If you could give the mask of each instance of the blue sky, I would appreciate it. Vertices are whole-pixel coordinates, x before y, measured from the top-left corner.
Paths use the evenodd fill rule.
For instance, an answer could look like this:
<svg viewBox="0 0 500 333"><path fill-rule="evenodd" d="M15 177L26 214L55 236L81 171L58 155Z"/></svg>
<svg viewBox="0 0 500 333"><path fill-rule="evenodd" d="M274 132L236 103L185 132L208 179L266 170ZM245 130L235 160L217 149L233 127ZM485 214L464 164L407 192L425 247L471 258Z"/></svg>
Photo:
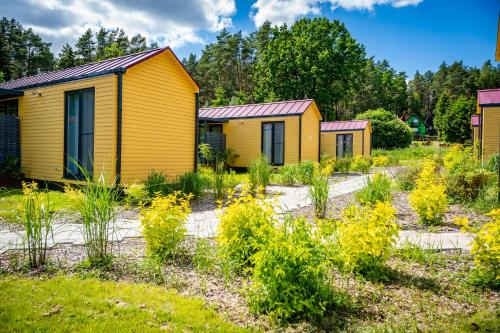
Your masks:
<svg viewBox="0 0 500 333"><path fill-rule="evenodd" d="M444 60L448 63L462 59L466 65L479 67L488 59L493 60L496 42L497 22L500 9L500 0L300 0L86 0L0 0L1 16L14 18L41 35L44 39L53 43L52 51L57 54L66 42L74 45L77 39L89 27L95 32L101 27L109 29L121 26L129 36L139 33L147 37L149 41L156 40L162 46L170 45L180 58L187 57L191 51L199 56L205 44L214 41L217 34L224 27L233 32L241 30L245 33L255 31L258 26L268 18L273 24L290 23L304 16L322 16L343 21L354 37L366 47L367 54L379 59L387 59L396 70L406 72L411 78L416 71L436 70Z"/></svg>

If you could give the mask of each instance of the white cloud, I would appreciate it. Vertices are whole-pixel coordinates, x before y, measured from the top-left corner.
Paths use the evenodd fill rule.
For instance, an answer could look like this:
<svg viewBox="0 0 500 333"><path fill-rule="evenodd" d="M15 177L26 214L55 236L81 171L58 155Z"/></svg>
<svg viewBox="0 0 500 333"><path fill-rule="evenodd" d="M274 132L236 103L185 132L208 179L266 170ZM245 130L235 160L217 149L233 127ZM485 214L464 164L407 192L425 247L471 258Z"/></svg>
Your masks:
<svg viewBox="0 0 500 333"><path fill-rule="evenodd" d="M156 40L162 45L168 45L172 47L179 47L189 43L205 43L200 33L204 31L213 32L232 25L232 17L236 12L235 0L161 0L69 0L0 0L0 8L2 8L2 16L11 17L19 21L23 26L32 28L48 40L53 42L56 52L66 42L73 43L86 29L91 28L94 32L101 27L108 28L122 27L129 36L140 33L150 41Z"/></svg>
<svg viewBox="0 0 500 333"><path fill-rule="evenodd" d="M389 5L398 8L413 5L417 5L424 0L257 0L252 6L251 16L256 26L258 27L268 20L277 25L284 23L290 24L301 17L309 15L317 15L321 14L321 5L330 3L332 10L341 7L347 10L365 10L372 11L376 5Z"/></svg>

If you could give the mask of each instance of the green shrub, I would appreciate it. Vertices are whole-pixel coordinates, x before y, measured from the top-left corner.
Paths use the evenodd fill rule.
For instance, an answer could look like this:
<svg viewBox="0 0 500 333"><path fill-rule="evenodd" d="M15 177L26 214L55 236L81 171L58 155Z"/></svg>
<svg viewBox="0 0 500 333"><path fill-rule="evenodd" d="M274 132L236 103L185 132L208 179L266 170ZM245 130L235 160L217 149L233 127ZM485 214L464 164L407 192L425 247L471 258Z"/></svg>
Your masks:
<svg viewBox="0 0 500 333"><path fill-rule="evenodd" d="M142 210L139 216L140 221L143 228L143 235L146 242L146 247L148 254L158 258L163 261L175 257L179 251L179 246L184 239L186 230L185 225L189 212L190 214L189 201L190 197L177 192L171 194L163 197L157 197L152 201L151 206Z"/></svg>
<svg viewBox="0 0 500 333"><path fill-rule="evenodd" d="M368 173L371 167L371 159L367 157L359 155L354 158L352 165L352 170L356 172L360 172L366 174Z"/></svg>
<svg viewBox="0 0 500 333"><path fill-rule="evenodd" d="M153 170L149 174L147 178L144 182L145 187L148 192L149 198L153 198L158 195L164 195L168 194L172 192L172 188L167 182L166 178L161 172L157 172Z"/></svg>
<svg viewBox="0 0 500 333"><path fill-rule="evenodd" d="M350 158L339 158L335 160L334 170L337 172L344 173L349 173L350 169L351 169L352 159Z"/></svg>
<svg viewBox="0 0 500 333"><path fill-rule="evenodd" d="M250 183L254 189L256 188L260 188L264 190L269 185L270 177L272 173L272 169L268 161L267 156L266 158L263 154L260 158L251 162L249 170L249 179Z"/></svg>
<svg viewBox="0 0 500 333"><path fill-rule="evenodd" d="M485 169L489 171L494 173L498 173L499 168L500 160L499 154L492 154L485 163L484 165Z"/></svg>
<svg viewBox="0 0 500 333"><path fill-rule="evenodd" d="M140 205L148 201L149 199L149 194L146 188L145 184L142 184L134 183L125 187L124 191L125 195L125 200L128 205Z"/></svg>
<svg viewBox="0 0 500 333"><path fill-rule="evenodd" d="M215 167L215 171L213 174L213 188L215 196L217 200L222 200L225 194L226 190L226 173L224 167L224 163L223 161L221 162L217 162Z"/></svg>
<svg viewBox="0 0 500 333"><path fill-rule="evenodd" d="M356 193L356 197L359 202L364 205L373 204L377 202L386 202L391 200L392 198L391 190L392 182L390 177L382 173L375 173L372 178L367 178L367 183L365 187Z"/></svg>
<svg viewBox="0 0 500 333"><path fill-rule="evenodd" d="M297 180L298 168L296 164L293 164L289 165L284 165L284 166L280 168L279 172L276 176L276 180L278 184L285 186L291 186L296 184Z"/></svg>
<svg viewBox="0 0 500 333"><path fill-rule="evenodd" d="M309 195L313 204L315 211L315 216L320 219L324 218L326 214L327 206L329 195L329 191L328 176L321 173L319 167L318 167L314 173L312 183L309 188Z"/></svg>
<svg viewBox="0 0 500 333"><path fill-rule="evenodd" d="M195 269L201 273L206 274L212 272L216 269L217 264L216 260L217 256L216 249L211 243L209 239L201 238L197 240L196 244L193 258L193 262Z"/></svg>
<svg viewBox="0 0 500 333"><path fill-rule="evenodd" d="M414 189L416 185L416 181L421 170L421 165L415 165L413 166L405 167L397 172L395 178L399 189L403 191L410 191Z"/></svg>
<svg viewBox="0 0 500 333"><path fill-rule="evenodd" d="M46 264L46 255L49 238L52 233L53 216L51 210L52 206L49 197L48 193L43 193L38 190L36 182L28 183L23 183L23 201L22 220L24 228L23 244L25 252L28 254L28 263L31 268L37 268Z"/></svg>
<svg viewBox="0 0 500 333"><path fill-rule="evenodd" d="M389 165L390 161L389 157L381 155L382 156L376 156L372 158L373 166L376 167L384 167L388 165Z"/></svg>
<svg viewBox="0 0 500 333"><path fill-rule="evenodd" d="M314 162L310 161L301 161L297 166L296 170L296 174L297 182L302 185L308 185L312 184L315 169L315 165Z"/></svg>
<svg viewBox="0 0 500 333"><path fill-rule="evenodd" d="M252 256L264 246L268 243L273 227L275 221L274 216L274 209L272 203L264 200L262 196L255 197L248 193L248 190L244 189L242 194L238 197L230 196L227 203L227 207L223 209L218 227L218 234L217 241L222 259L225 262L237 272L242 272L247 268L252 266Z"/></svg>
<svg viewBox="0 0 500 333"><path fill-rule="evenodd" d="M202 177L198 173L194 172L188 172L180 176L179 181L179 187L180 191L186 195L192 194L195 199L200 196L203 192L207 185Z"/></svg>
<svg viewBox="0 0 500 333"><path fill-rule="evenodd" d="M206 143L202 143L198 145L198 152L201 160L203 164L207 165L208 164L212 161L214 153L210 145Z"/></svg>
<svg viewBox="0 0 500 333"><path fill-rule="evenodd" d="M413 208L419 217L420 222L427 225L432 224L440 224L445 213L448 207L448 201L445 193L446 189L439 177L437 173L437 165L431 160L426 160L423 164L422 169L416 182L416 188L409 194L408 199L412 208Z"/></svg>
<svg viewBox="0 0 500 333"><path fill-rule="evenodd" d="M496 208L500 207L500 204L498 200L498 189L499 191L497 180L493 178L486 186L480 190L476 200L471 203L472 207L477 210L481 212L488 212Z"/></svg>
<svg viewBox="0 0 500 333"><path fill-rule="evenodd" d="M382 109L375 110L369 110L356 116L356 119L360 120L367 119L371 120L372 132L372 147L377 148L391 149L398 148L404 148L410 146L412 139L412 131L404 122L399 119L395 113Z"/></svg>
<svg viewBox="0 0 500 333"><path fill-rule="evenodd" d="M359 272L363 274L375 274L391 254L397 239L399 231L395 216L395 210L388 202L378 202L372 207L365 207L351 206L342 212L342 219L336 225L334 233L334 260L342 271L352 271Z"/></svg>
<svg viewBox="0 0 500 333"><path fill-rule="evenodd" d="M340 298L334 294L330 284L328 263L324 246L314 236L311 224L304 218L291 219L286 217L283 225L279 226L271 239L254 257L255 266L252 273L248 293L249 306L253 312L268 314L272 318L283 323L301 320L319 320L337 304Z"/></svg>

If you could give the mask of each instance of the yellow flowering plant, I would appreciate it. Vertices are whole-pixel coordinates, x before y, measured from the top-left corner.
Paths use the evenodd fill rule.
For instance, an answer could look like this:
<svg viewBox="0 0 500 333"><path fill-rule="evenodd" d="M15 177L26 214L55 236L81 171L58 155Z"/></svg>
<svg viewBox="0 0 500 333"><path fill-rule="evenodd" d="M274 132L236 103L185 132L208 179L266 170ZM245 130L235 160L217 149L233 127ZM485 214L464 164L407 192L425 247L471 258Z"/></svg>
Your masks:
<svg viewBox="0 0 500 333"><path fill-rule="evenodd" d="M382 156L376 156L372 158L372 165L375 167L384 167L388 165L390 161L389 157L381 155Z"/></svg>

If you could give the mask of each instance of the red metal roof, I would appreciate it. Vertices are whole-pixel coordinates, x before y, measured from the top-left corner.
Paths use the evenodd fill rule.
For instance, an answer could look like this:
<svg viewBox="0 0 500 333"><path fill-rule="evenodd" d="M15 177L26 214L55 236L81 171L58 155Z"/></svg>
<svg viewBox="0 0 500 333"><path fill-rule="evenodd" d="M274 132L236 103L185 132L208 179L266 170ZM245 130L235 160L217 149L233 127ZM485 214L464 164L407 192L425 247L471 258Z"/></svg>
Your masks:
<svg viewBox="0 0 500 333"><path fill-rule="evenodd" d="M144 61L170 48L168 47L164 47L145 51L133 54L105 60L93 63L86 64L79 66L51 72L43 73L3 83L0 83L0 88L9 89L22 89L68 81L107 74L120 71L131 67Z"/></svg>
<svg viewBox="0 0 500 333"><path fill-rule="evenodd" d="M500 104L500 88L496 89L478 90L478 101L479 105L498 104Z"/></svg>
<svg viewBox="0 0 500 333"><path fill-rule="evenodd" d="M321 125L321 131L327 132L330 131L340 131L357 130L361 130L366 128L369 122L368 120L352 120L350 121L342 121L322 122Z"/></svg>
<svg viewBox="0 0 500 333"><path fill-rule="evenodd" d="M314 100L310 99L302 100L286 101L266 103L241 105L232 106L216 107L200 108L199 114L199 118L203 120L218 119L252 118L261 117L277 116L298 115L304 113Z"/></svg>
<svg viewBox="0 0 500 333"><path fill-rule="evenodd" d="M471 116L471 125L474 126L479 126L479 115L475 114Z"/></svg>

